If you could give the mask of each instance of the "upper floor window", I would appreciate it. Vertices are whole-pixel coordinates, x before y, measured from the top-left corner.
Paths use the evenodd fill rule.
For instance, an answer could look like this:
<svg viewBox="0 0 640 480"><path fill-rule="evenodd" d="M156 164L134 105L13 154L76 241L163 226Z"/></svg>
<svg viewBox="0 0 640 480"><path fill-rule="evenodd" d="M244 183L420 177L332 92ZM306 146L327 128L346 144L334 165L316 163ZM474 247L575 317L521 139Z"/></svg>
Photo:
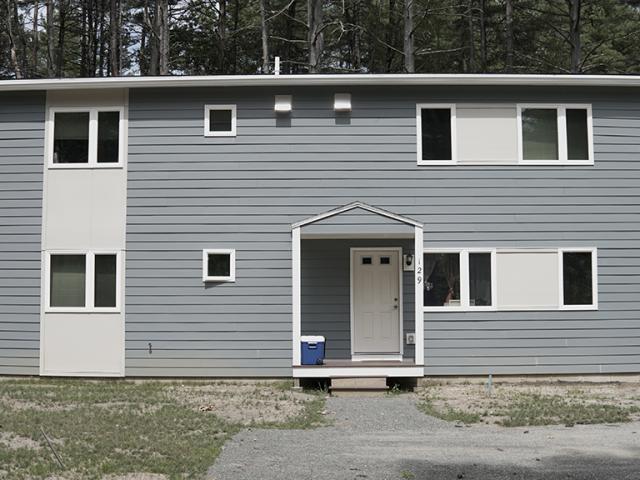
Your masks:
<svg viewBox="0 0 640 480"><path fill-rule="evenodd" d="M523 163L553 165L561 164L568 165L593 164L592 133L592 122L591 107L587 105L548 105L532 104L530 105L518 105L519 162Z"/></svg>
<svg viewBox="0 0 640 480"><path fill-rule="evenodd" d="M204 132L204 136L236 136L236 105L205 105Z"/></svg>
<svg viewBox="0 0 640 480"><path fill-rule="evenodd" d="M115 107L93 108L77 108L51 108L49 113L50 117L49 139L49 166L62 168L67 167L120 167L123 162L123 124L124 112L122 108Z"/></svg>
<svg viewBox="0 0 640 480"><path fill-rule="evenodd" d="M203 252L203 282L235 282L235 249L205 249Z"/></svg>
<svg viewBox="0 0 640 480"><path fill-rule="evenodd" d="M418 159L418 164L431 165L455 163L456 157L455 147L456 143L455 138L455 128L456 122L455 105L447 104L417 104L417 118L418 141L417 147Z"/></svg>

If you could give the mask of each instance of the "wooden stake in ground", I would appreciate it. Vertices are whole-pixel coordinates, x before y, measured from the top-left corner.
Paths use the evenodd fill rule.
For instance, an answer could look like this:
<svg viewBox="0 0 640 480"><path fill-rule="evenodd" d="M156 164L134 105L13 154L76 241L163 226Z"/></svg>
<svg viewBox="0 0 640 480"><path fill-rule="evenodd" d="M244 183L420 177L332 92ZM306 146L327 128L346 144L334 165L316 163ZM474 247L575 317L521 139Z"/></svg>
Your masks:
<svg viewBox="0 0 640 480"><path fill-rule="evenodd" d="M40 428L43 435L49 447L53 453L58 463L62 469L65 469L64 465L61 459L58 454L53 447L52 444L49 439L42 426Z"/></svg>

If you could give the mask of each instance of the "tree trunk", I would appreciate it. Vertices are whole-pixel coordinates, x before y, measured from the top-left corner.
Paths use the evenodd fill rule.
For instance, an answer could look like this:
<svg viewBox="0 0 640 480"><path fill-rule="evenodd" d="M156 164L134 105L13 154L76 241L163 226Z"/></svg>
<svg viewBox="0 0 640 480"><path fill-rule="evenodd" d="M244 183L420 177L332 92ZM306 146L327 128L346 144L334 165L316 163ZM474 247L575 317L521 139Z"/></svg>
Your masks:
<svg viewBox="0 0 640 480"><path fill-rule="evenodd" d="M11 61L14 71L15 78L19 79L23 78L22 72L18 58L15 37L14 27L18 21L14 17L14 12L16 5L14 0L7 0L5 5L7 10L6 13L7 22L6 23L8 39L9 39L10 55Z"/></svg>
<svg viewBox="0 0 640 480"><path fill-rule="evenodd" d="M92 21L92 17L87 10L92 7L83 1L81 8L81 23L80 46L80 77L86 77L90 65L88 51L89 53L90 48L88 44L91 37L89 32Z"/></svg>
<svg viewBox="0 0 640 480"><path fill-rule="evenodd" d="M570 27L569 36L571 52L570 57L570 69L571 73L580 73L581 49L581 0L568 0Z"/></svg>
<svg viewBox="0 0 640 480"><path fill-rule="evenodd" d="M474 24L474 0L468 0L467 9L468 33L468 47L469 57L468 72L475 72L476 68L476 58L475 45L474 38L475 40Z"/></svg>
<svg viewBox="0 0 640 480"><path fill-rule="evenodd" d="M319 73L321 57L324 47L323 18L323 0L308 0L308 60L310 73Z"/></svg>
<svg viewBox="0 0 640 480"><path fill-rule="evenodd" d="M506 72L511 73L513 69L513 62L514 54L513 47L514 43L513 20L513 7L512 0L505 0L505 18L506 22L505 43L506 55L505 64L505 68Z"/></svg>
<svg viewBox="0 0 640 480"><path fill-rule="evenodd" d="M169 75L169 11L168 0L158 0L158 13L157 11L158 22L159 58L159 75Z"/></svg>
<svg viewBox="0 0 640 480"><path fill-rule="evenodd" d="M47 44L47 74L48 78L52 78L54 75L54 37L53 33L54 13L54 0L47 0L46 9L46 22Z"/></svg>
<svg viewBox="0 0 640 480"><path fill-rule="evenodd" d="M109 70L110 76L120 76L120 60L119 62L120 44L119 40L121 24L120 19L120 0L110 0L109 32Z"/></svg>
<svg viewBox="0 0 640 480"><path fill-rule="evenodd" d="M103 77L105 73L105 59L106 41L104 33L105 11L106 4L104 0L100 0L96 17L97 17L97 26L95 30L97 34L96 40L98 44L98 49L99 59L98 68L99 76ZM94 73L95 76L95 70Z"/></svg>
<svg viewBox="0 0 640 480"><path fill-rule="evenodd" d="M67 5L66 0L60 0L59 5L59 19L58 42L56 57L57 62L56 65L56 76L60 78L63 76L64 70L65 46L66 17L67 15Z"/></svg>
<svg viewBox="0 0 640 480"><path fill-rule="evenodd" d="M262 73L266 74L269 73L269 58L268 35L268 30L266 18L266 9L267 11L266 2L268 0L260 0L261 29L262 39Z"/></svg>
<svg viewBox="0 0 640 480"><path fill-rule="evenodd" d="M226 30L227 4L226 0L219 0L219 9L218 30L219 34L218 57L218 66L217 64L218 73L223 73L225 68L226 50Z"/></svg>
<svg viewBox="0 0 640 480"><path fill-rule="evenodd" d="M39 61L38 57L39 55L39 14L40 4L39 0L34 0L33 23L33 28L32 32L33 38L32 63L31 68L32 72L32 76L38 77L39 71L38 73Z"/></svg>
<svg viewBox="0 0 640 480"><path fill-rule="evenodd" d="M415 73L414 39L414 0L404 0L403 17L404 15L404 68L407 73Z"/></svg>
<svg viewBox="0 0 640 480"><path fill-rule="evenodd" d="M487 58L486 19L486 0L480 0L480 43L481 69L482 73L486 73L487 69Z"/></svg>
<svg viewBox="0 0 640 480"><path fill-rule="evenodd" d="M293 32L294 26L294 22L295 21L291 20L296 18L296 13L297 1L293 0L289 6L286 18L285 31L285 39L292 39L294 34ZM284 54L285 52L284 58L291 61L293 48L291 42L286 42L285 47ZM290 63L286 73L290 74L294 73L294 64Z"/></svg>

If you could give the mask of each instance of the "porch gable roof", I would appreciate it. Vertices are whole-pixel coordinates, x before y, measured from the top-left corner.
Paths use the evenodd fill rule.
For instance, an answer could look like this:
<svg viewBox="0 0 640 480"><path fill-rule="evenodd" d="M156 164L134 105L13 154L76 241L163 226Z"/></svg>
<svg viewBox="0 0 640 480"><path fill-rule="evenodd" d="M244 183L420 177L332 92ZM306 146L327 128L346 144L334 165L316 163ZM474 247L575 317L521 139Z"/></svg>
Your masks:
<svg viewBox="0 0 640 480"><path fill-rule="evenodd" d="M313 216L301 221L292 224L292 229L303 227L341 214L356 209L361 209L377 215L398 221L398 222L422 228L423 224L405 216L395 214L386 210L375 207L362 202L357 201L320 214Z"/></svg>

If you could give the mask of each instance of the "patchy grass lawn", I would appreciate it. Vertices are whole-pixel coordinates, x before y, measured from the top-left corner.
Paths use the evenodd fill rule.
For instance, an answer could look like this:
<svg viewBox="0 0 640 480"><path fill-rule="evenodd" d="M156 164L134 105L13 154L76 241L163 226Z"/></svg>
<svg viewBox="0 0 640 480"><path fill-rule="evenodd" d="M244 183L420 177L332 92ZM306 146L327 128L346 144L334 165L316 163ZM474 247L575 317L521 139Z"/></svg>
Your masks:
<svg viewBox="0 0 640 480"><path fill-rule="evenodd" d="M217 457L224 442L237 431L245 427L308 428L323 424L324 395L293 391L291 382L267 382L231 381L174 383L150 381L138 382L120 380L92 381L52 379L13 379L0 381L0 479L40 478L71 479L90 478L156 480L174 478L200 478ZM64 466L59 465L43 434L43 429Z"/></svg>
<svg viewBox="0 0 640 480"><path fill-rule="evenodd" d="M619 423L640 420L640 385L631 383L589 384L559 383L526 383L516 384L498 383L489 391L485 385L477 384L460 384L430 383L419 390L419 408L428 414L449 421L467 424L478 423L496 424L508 427L552 425L557 424L571 426L578 424Z"/></svg>

